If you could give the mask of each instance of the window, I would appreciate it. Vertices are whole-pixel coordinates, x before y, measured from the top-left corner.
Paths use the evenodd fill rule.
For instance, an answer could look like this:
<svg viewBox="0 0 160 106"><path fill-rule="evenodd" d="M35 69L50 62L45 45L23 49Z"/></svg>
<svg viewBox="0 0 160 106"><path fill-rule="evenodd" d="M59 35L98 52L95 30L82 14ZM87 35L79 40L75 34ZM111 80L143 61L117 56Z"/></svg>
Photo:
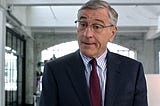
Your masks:
<svg viewBox="0 0 160 106"><path fill-rule="evenodd" d="M5 53L5 90L11 91L10 90L16 91L17 89L17 56L16 56L11 53Z"/></svg>
<svg viewBox="0 0 160 106"><path fill-rule="evenodd" d="M25 66L25 47L26 41L23 36L23 35L20 34L15 32L11 29L7 27L6 28L6 38L5 55L5 102L6 106L11 105L9 104L14 104L16 106L20 105L24 105L25 101Z"/></svg>

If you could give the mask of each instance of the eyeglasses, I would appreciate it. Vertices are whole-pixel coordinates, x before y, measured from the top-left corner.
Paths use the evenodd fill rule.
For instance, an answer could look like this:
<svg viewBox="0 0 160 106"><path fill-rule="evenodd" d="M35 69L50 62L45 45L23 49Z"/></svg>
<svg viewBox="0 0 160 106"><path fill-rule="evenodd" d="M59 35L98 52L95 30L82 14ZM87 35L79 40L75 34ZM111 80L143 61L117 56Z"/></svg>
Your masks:
<svg viewBox="0 0 160 106"><path fill-rule="evenodd" d="M87 28L89 26L91 29L93 31L97 33L98 33L102 32L104 28L112 27L113 25L104 26L100 24L96 24L88 25L89 24L87 22L83 21L75 21L75 22L77 25L78 30L84 32Z"/></svg>

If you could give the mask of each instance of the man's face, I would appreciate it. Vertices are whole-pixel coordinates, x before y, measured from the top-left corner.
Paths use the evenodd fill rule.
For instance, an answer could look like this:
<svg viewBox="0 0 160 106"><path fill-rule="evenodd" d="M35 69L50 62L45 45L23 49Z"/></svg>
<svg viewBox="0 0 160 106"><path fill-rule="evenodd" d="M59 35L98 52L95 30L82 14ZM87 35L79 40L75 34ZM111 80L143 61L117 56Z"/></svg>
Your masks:
<svg viewBox="0 0 160 106"><path fill-rule="evenodd" d="M80 11L78 27L77 32L77 37L80 50L83 54L89 57L94 58L98 57L103 54L106 49L107 43L107 42L111 42L113 39L117 30L117 28L118 27L114 26L103 28L101 27L106 26L110 26L109 18L107 9L100 8L98 9L94 9L96 10L90 9L84 9ZM97 27L101 26L100 30L97 31ZM83 27L88 26L85 28ZM83 28L80 28L81 27Z"/></svg>

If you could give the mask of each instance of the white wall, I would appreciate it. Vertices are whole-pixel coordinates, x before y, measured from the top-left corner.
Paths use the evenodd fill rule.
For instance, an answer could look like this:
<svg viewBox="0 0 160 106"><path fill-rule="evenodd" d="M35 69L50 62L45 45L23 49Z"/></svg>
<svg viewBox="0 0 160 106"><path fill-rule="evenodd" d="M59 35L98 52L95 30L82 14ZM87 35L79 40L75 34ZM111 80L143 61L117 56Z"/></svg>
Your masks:
<svg viewBox="0 0 160 106"><path fill-rule="evenodd" d="M160 74L146 74L147 87L148 91L148 106L160 106Z"/></svg>

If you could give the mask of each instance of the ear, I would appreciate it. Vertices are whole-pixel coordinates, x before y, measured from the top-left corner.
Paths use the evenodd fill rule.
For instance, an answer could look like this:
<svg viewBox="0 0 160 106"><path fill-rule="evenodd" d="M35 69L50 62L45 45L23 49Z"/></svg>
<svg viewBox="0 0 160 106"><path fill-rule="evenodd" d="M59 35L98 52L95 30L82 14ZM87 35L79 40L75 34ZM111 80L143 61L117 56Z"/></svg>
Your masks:
<svg viewBox="0 0 160 106"><path fill-rule="evenodd" d="M117 30L118 30L117 26L113 26L111 30L111 32L109 42L112 42L114 39L116 35Z"/></svg>

